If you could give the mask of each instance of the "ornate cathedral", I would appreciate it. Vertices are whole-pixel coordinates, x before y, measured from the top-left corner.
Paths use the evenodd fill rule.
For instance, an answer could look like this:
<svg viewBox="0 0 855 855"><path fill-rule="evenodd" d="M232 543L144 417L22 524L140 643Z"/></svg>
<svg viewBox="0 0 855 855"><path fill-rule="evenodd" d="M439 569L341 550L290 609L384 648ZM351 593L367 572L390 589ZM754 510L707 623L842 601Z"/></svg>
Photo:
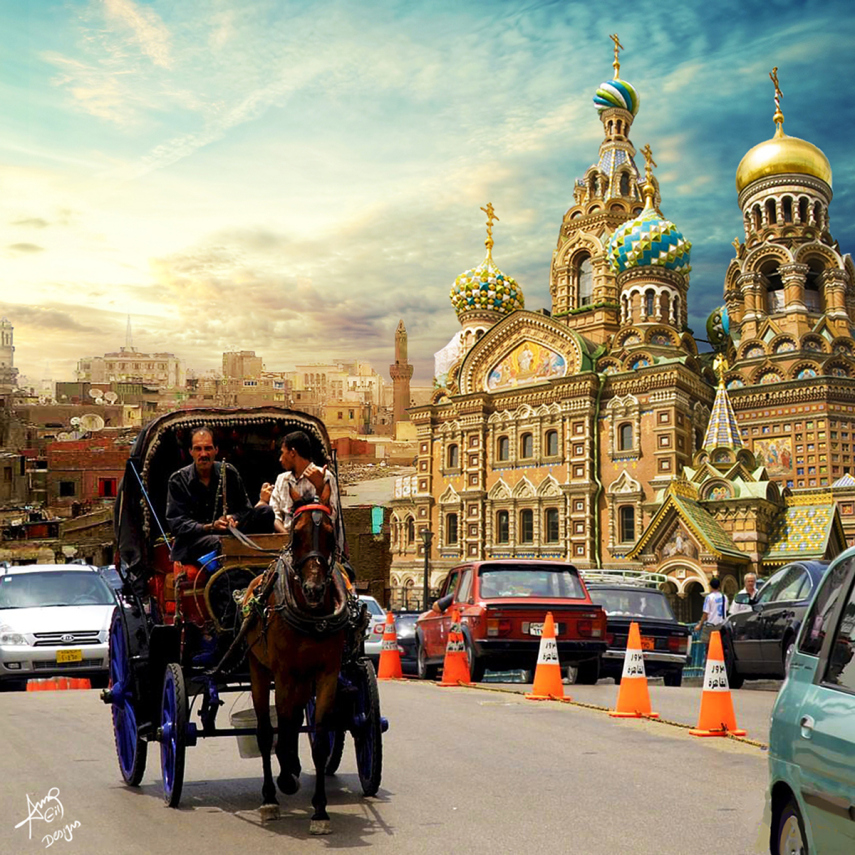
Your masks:
<svg viewBox="0 0 855 855"><path fill-rule="evenodd" d="M620 77L619 46L615 38L614 78L600 85L594 98L604 134L596 162L574 184L572 205L562 219L550 271L551 311L526 311L522 287L493 261L495 211L487 204L486 258L456 278L450 298L462 328L436 357L436 391L431 405L409 409L418 434L417 473L392 502L392 589L420 588L425 559L422 529L434 533L428 559L434 585L459 562L495 558L545 558L566 560L581 568L647 569L663 574L680 618L695 619L713 574L731 598L749 570L765 576L792 559L834 557L855 535L853 452L855 441L855 267L830 234L831 168L823 152L810 142L786 135L776 68L770 75L775 88L774 135L747 151L736 171L736 190L745 230L724 276L724 301L706 325L715 353L700 353L687 323L691 243L664 214L651 147L645 146L640 170L630 133L640 105L636 89Z"/></svg>

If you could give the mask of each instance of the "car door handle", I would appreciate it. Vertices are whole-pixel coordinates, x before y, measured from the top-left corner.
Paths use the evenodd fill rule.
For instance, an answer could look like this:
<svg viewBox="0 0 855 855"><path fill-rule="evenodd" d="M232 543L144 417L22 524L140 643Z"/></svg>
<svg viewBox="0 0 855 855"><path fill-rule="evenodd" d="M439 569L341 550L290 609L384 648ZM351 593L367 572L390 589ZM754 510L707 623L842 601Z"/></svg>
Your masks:
<svg viewBox="0 0 855 855"><path fill-rule="evenodd" d="M810 739L812 735L812 732L815 726L815 721L810 715L805 715L801 717L800 722L801 736L806 739Z"/></svg>

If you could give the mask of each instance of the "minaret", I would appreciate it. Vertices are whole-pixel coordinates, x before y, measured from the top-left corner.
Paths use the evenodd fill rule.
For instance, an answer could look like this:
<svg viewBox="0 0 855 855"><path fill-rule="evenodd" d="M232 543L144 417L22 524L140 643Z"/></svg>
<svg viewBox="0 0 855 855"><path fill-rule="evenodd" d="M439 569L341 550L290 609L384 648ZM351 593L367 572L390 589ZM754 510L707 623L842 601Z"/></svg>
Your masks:
<svg viewBox="0 0 855 855"><path fill-rule="evenodd" d="M395 335L395 363L390 366L390 376L393 381L393 423L409 420L406 411L410 404L410 380L413 374L413 366L407 362L407 333L402 318L397 327Z"/></svg>
<svg viewBox="0 0 855 855"><path fill-rule="evenodd" d="M0 323L0 390L7 393L17 386L17 379L18 369L14 367L14 361L13 326L7 318L1 318Z"/></svg>

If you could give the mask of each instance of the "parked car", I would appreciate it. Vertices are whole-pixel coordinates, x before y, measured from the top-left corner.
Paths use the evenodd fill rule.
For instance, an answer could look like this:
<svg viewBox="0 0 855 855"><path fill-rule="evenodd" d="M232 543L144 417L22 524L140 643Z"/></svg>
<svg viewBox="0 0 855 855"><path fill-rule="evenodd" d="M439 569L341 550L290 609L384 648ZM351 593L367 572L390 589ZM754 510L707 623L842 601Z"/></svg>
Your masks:
<svg viewBox="0 0 855 855"><path fill-rule="evenodd" d="M667 686L680 686L688 659L690 628L677 621L666 596L660 589L642 584L619 584L595 583L588 581L588 588L592 600L604 608L608 620L606 638L607 648L602 661L601 676L611 677L619 684L622 675L630 624L634 621L639 623L646 675L655 677L661 676Z"/></svg>
<svg viewBox="0 0 855 855"><path fill-rule="evenodd" d="M359 599L366 604L370 616L370 620L365 637L365 655L372 660L376 668L378 664L382 646L382 641L386 617L386 613L378 601L370 595L359 595Z"/></svg>
<svg viewBox="0 0 855 855"><path fill-rule="evenodd" d="M27 565L5 568L0 576L0 686L22 687L29 678L69 675L89 677L106 685L108 670L108 633L115 603L114 594L95 568L85 565Z"/></svg>
<svg viewBox="0 0 855 855"><path fill-rule="evenodd" d="M561 664L577 667L577 682L594 684L599 677L601 659L605 650L606 616L602 608L593 604L584 583L573 565L555 561L525 560L496 560L467 563L450 571L440 588L440 598L452 595L451 606L442 613L426 611L417 620L417 653L418 675L423 678L432 678L444 660L453 607L460 609L463 635L473 681L482 680L486 670L534 669L546 613L552 612L556 625L557 645Z"/></svg>
<svg viewBox="0 0 855 855"><path fill-rule="evenodd" d="M722 627L722 638L730 688L741 688L745 679L772 678L782 679L785 675L788 658L813 595L828 566L828 562L816 561L805 561L785 565L764 583L752 610L731 615ZM737 595L735 602L740 602L746 595Z"/></svg>
<svg viewBox="0 0 855 855"><path fill-rule="evenodd" d="M398 642L398 647L401 658L402 670L406 673L415 674L417 670L416 635L416 622L419 616L419 612L399 612L395 614L396 634Z"/></svg>
<svg viewBox="0 0 855 855"><path fill-rule="evenodd" d="M810 605L790 660L787 677L773 707L769 740L769 776L765 820L770 829L771 855L845 853L855 852L855 668L855 548L850 548L832 562Z"/></svg>

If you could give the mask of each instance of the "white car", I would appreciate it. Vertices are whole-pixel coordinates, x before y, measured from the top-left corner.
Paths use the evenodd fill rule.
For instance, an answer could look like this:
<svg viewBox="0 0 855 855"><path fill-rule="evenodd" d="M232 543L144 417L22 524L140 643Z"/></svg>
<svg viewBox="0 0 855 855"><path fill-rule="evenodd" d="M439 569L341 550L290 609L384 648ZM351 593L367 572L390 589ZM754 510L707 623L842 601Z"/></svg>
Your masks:
<svg viewBox="0 0 855 855"><path fill-rule="evenodd" d="M13 566L0 571L0 687L23 687L30 678L61 676L88 677L105 686L108 675L108 636L111 619L116 603L113 593L94 567L79 565L33 565Z"/></svg>
<svg viewBox="0 0 855 855"><path fill-rule="evenodd" d="M377 665L381 652L386 614L379 602L374 597L367 595L359 595L359 599L367 605L371 620L365 636L365 655Z"/></svg>

